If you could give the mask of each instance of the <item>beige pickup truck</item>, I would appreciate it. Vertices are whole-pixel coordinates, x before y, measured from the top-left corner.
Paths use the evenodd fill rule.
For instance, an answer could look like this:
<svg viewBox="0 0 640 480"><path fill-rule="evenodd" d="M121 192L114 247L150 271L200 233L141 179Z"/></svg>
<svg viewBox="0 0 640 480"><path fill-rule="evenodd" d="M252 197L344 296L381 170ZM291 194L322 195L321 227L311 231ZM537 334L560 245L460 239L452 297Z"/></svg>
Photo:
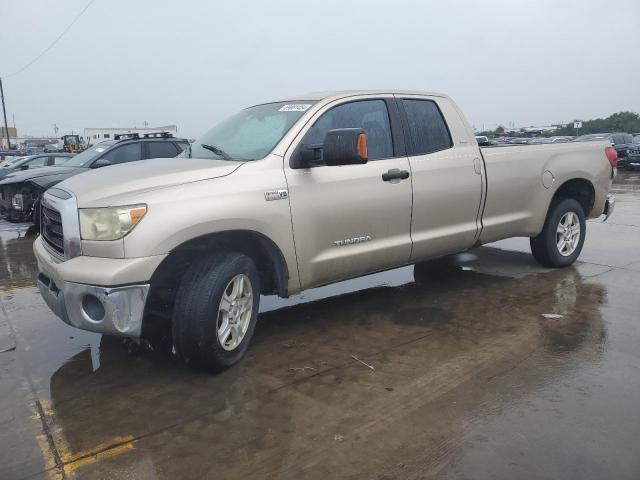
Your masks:
<svg viewBox="0 0 640 480"><path fill-rule="evenodd" d="M178 158L134 162L79 174L46 191L42 202L41 233L33 245L39 268L38 286L45 301L59 318L78 328L139 339L158 326L170 328L174 350L189 363L212 370L227 368L243 357L254 331L261 294L286 297L309 288L430 259L509 237L530 236L533 255L543 266L560 267L572 264L580 254L586 233L585 219L611 215L615 200L607 193L616 174L616 153L607 142L591 142L479 148L470 126L455 103L446 95L416 92L356 91L304 96L246 108L208 131Z"/></svg>

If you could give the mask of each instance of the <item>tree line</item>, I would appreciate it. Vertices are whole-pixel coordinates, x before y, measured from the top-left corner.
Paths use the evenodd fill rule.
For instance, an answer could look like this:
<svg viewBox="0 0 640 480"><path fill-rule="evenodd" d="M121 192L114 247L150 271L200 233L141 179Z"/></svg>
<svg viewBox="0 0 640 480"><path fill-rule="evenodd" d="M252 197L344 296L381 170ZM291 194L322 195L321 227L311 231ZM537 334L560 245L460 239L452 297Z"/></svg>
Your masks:
<svg viewBox="0 0 640 480"><path fill-rule="evenodd" d="M612 114L608 117L582 121L582 128L579 129L578 134L603 133L625 132L628 133L640 133L640 115L633 112L625 111ZM573 121L560 128L553 132L543 132L542 136L566 136L576 135L576 130ZM494 130L490 130L478 133L478 135L484 135L490 137L502 136L505 130L503 126L499 126Z"/></svg>

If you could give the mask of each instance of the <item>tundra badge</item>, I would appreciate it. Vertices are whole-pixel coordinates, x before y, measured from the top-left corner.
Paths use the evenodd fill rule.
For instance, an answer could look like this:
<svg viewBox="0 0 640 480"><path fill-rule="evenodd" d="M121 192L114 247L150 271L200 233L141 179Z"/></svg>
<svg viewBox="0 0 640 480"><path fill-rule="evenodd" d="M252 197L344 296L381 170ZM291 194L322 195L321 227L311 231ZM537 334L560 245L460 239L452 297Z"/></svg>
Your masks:
<svg viewBox="0 0 640 480"><path fill-rule="evenodd" d="M266 201L270 201L287 199L288 197L288 190L286 189L279 189L277 190L272 190L266 191L264 192L265 198Z"/></svg>
<svg viewBox="0 0 640 480"><path fill-rule="evenodd" d="M334 241L333 244L335 246L343 246L357 244L366 242L371 240L372 239L370 235L366 235L366 236L357 237Z"/></svg>

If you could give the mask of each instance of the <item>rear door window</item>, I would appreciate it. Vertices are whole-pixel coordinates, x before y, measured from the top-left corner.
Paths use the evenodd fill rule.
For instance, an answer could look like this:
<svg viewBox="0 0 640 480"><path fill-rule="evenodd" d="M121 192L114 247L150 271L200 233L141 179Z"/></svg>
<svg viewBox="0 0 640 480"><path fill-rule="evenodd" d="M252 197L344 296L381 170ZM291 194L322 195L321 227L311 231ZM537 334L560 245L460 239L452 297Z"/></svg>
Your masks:
<svg viewBox="0 0 640 480"><path fill-rule="evenodd" d="M141 143L131 143L117 147L105 154L102 158L108 160L112 165L117 164L125 163L142 159L142 152Z"/></svg>
<svg viewBox="0 0 640 480"><path fill-rule="evenodd" d="M385 100L363 100L342 104L330 109L321 116L306 134L302 143L309 145L321 145L324 141L326 135L329 130L345 128L361 128L367 133L368 155L369 160L376 160L390 158L394 156L393 144L389 116Z"/></svg>
<svg viewBox="0 0 640 480"><path fill-rule="evenodd" d="M171 158L176 156L179 152L176 148L173 142L166 141L164 142L148 142L148 151L149 153L148 158Z"/></svg>
<svg viewBox="0 0 640 480"><path fill-rule="evenodd" d="M402 102L407 117L409 133L411 138L409 149L410 155L421 155L435 152L452 147L452 140L446 123L436 103L430 100L425 100L403 99Z"/></svg>

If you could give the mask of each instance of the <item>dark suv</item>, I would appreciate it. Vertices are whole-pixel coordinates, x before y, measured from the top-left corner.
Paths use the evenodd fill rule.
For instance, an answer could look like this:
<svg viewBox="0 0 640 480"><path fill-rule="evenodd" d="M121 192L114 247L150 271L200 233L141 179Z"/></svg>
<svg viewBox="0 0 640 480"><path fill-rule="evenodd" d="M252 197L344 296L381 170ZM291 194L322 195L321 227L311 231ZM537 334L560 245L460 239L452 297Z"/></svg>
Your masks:
<svg viewBox="0 0 640 480"><path fill-rule="evenodd" d="M634 136L634 141L633 145L628 148L627 151L626 168L630 170L640 170L640 135Z"/></svg>
<svg viewBox="0 0 640 480"><path fill-rule="evenodd" d="M142 138L137 134L115 135L114 139L101 142L88 148L60 166L42 167L36 169L16 172L8 175L0 181L0 215L12 221L29 221L39 224L39 203L42 193L52 186L72 176L94 169L122 163L155 158L174 158L189 146L188 140L174 137L166 132L156 134L145 134Z"/></svg>
<svg viewBox="0 0 640 480"><path fill-rule="evenodd" d="M618 154L618 166L624 168L628 166L628 150L634 146L634 140L632 135L627 133L614 133L609 135L614 148Z"/></svg>
<svg viewBox="0 0 640 480"><path fill-rule="evenodd" d="M609 140L616 151L618 155L618 166L623 168L627 166L627 150L632 147L634 147L634 139L632 135L627 133L598 133L596 134L585 134L574 139L574 141L581 142L581 141L604 140Z"/></svg>

